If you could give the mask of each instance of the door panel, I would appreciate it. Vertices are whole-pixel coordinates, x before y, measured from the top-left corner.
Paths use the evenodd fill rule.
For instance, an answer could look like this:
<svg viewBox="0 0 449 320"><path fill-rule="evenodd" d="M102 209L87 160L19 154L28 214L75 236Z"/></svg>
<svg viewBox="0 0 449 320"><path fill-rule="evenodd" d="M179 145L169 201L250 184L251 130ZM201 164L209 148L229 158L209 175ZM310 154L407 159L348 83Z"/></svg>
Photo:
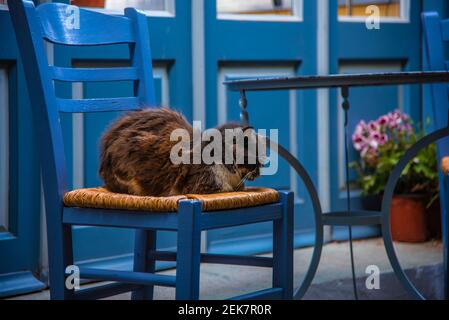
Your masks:
<svg viewBox="0 0 449 320"><path fill-rule="evenodd" d="M191 87L185 84L191 82L190 5L190 1L183 1L176 5L176 13L166 15L156 12L158 17L153 17L153 12L149 14L148 20L153 59L157 105L168 105L182 112L190 121L192 117L192 98ZM99 141L102 134L106 129L121 113L92 114L63 116L64 132L68 165L71 187L97 187L103 184L98 175L99 161ZM113 266L129 268L131 260L124 264L123 258L129 257L133 250L134 235L133 230L125 230L105 228L97 228L75 227L73 235L75 246L74 250L76 262L97 261L104 264L108 261ZM129 65L129 54L127 46L117 45L107 47L65 48L55 45L55 64L62 66L73 66L80 67L87 66L106 67L112 65ZM58 86L59 95L70 97L74 94L84 98L115 97L132 95L132 84L128 82L116 82L114 83L88 83L74 89L64 84ZM173 247L176 240L173 234L161 232L158 236L159 247L165 249ZM174 6L169 7L174 10Z"/></svg>
<svg viewBox="0 0 449 320"><path fill-rule="evenodd" d="M38 273L39 264L40 200L40 172L37 159L38 159L37 145L33 139L33 124L30 115L32 110L27 94L21 61L16 44L15 36L6 6L0 5L0 105L2 117L1 123L7 125L1 129L3 136L0 143L1 179L2 204L0 206L1 213L0 230L0 295L22 293L42 289L43 285L32 276Z"/></svg>
<svg viewBox="0 0 449 320"><path fill-rule="evenodd" d="M366 26L364 17L336 17L339 9L338 4L343 5L341 1L331 0L331 48L330 57L331 73L339 73L397 71L421 70L421 38L419 37L421 25L420 18L421 6L420 1L401 1L402 8L398 17L381 18L380 29L369 30ZM354 89L350 89L350 98L351 108L349 116L350 132L354 130L358 122L363 119L367 121L375 120L380 115L398 108L412 116L418 123L421 119L421 88L417 86L406 86L402 87L389 87ZM331 159L339 159L331 163L331 201L333 210L341 210L346 208L346 195L344 191L345 182L344 159L343 114L341 108L341 99L337 90L331 90L330 119L331 128L330 133ZM378 228L355 228L355 237L362 237L378 235ZM348 237L347 228L334 228L333 239L342 240ZM361 208L360 194L359 190L353 190L353 208ZM351 148L350 160L357 159L356 152ZM354 15L360 15L360 10L353 8ZM356 177L355 172L351 172L351 180ZM366 0L363 4L365 8L369 4ZM382 8L381 14L387 14ZM339 13L343 13L341 5ZM353 1L356 5L360 3Z"/></svg>
<svg viewBox="0 0 449 320"><path fill-rule="evenodd" d="M288 9L282 14L276 14L272 1L219 1L217 13L217 1L204 1L205 20L206 80L206 127L210 128L227 121L238 120L240 111L237 93L228 92L222 83L226 80L249 77L316 74L316 5L314 1L293 1L293 10L289 10L289 1L284 2ZM248 108L251 124L257 129L278 129L280 143L301 159L316 182L316 112L315 108L316 96L313 91L295 92L282 92L248 93ZM271 224L261 224L260 225L208 232L207 243L209 251L225 253L259 253L271 250ZM279 170L275 176L258 179L254 184L279 188L288 188L295 191L296 199L296 216L295 223L297 232L308 233L313 229L313 217L309 200L304 194L303 187L289 167L284 161L280 161ZM296 245L311 245L310 237L296 238Z"/></svg>

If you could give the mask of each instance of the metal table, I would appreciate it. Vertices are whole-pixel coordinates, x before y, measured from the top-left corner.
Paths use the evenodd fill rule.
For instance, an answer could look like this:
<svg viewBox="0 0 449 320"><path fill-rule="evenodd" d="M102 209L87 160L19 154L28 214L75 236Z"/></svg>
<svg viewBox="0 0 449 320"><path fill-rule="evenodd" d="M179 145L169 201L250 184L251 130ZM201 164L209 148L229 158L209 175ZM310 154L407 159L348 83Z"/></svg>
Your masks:
<svg viewBox="0 0 449 320"><path fill-rule="evenodd" d="M405 72L362 74L315 76L307 76L280 78L258 78L229 81L225 82L229 90L240 92L241 121L249 125L248 102L246 96L247 91L291 90L330 88L340 88L343 100L342 107L345 113L345 144L347 209L343 212L337 212L323 213L317 191L309 175L301 163L288 150L281 146L277 146L279 155L285 159L295 170L302 180L310 196L314 212L316 234L314 252L305 278L295 293L295 298L299 299L303 297L311 284L318 267L323 246L323 226L349 226L351 235L352 226L373 225L380 225L386 251L391 264L396 275L409 294L416 299L425 299L413 284L404 272L397 257L393 244L390 228L390 207L396 185L405 167L422 149L439 140L449 136L449 125L425 137L409 149L400 160L391 174L384 193L381 212L352 210L351 203L349 180L349 162L348 153L349 145L348 112L350 108L349 87L401 85L412 84L449 83L449 71L440 72ZM447 270L445 270L446 282L447 280ZM352 256L352 240L351 243L351 258ZM447 260L444 267L447 268ZM357 299L357 290L355 292Z"/></svg>

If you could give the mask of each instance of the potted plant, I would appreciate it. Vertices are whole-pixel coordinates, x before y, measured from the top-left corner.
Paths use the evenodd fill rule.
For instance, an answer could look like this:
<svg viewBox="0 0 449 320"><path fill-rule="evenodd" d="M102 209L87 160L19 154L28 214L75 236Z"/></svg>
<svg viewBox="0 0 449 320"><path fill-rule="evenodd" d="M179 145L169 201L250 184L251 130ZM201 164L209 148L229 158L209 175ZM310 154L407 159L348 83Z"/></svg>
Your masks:
<svg viewBox="0 0 449 320"><path fill-rule="evenodd" d="M375 197L380 201L390 174L404 153L424 135L423 129L416 129L409 116L397 110L382 116L378 120L367 123L362 121L357 125L353 137L353 145L360 155L360 160L351 164L359 176L357 183L362 190L362 197L366 200ZM403 172L397 185L391 207L391 228L393 240L407 242L422 242L428 240L430 234L428 224L429 218L427 211L438 200L438 177L435 145L430 145L419 153L415 159L409 163Z"/></svg>

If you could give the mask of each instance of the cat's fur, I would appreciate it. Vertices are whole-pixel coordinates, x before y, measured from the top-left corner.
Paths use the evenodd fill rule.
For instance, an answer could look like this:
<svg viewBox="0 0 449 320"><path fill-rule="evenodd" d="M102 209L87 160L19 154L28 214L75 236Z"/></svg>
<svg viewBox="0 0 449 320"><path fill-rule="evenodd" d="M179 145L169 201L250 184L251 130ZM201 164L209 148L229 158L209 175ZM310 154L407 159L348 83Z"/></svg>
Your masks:
<svg viewBox="0 0 449 320"><path fill-rule="evenodd" d="M107 130L102 139L101 146L100 175L108 189L114 192L145 196L167 196L185 194L205 194L237 191L242 189L245 177L252 180L258 176L260 165L259 161L255 164L232 165L218 164L207 165L203 164L173 164L170 158L170 152L177 142L170 141L170 134L177 129L185 129L193 138L193 128L181 114L167 108L148 108L138 111L129 113L118 120ZM224 137L224 130L242 127L237 124L228 124L218 128Z"/></svg>

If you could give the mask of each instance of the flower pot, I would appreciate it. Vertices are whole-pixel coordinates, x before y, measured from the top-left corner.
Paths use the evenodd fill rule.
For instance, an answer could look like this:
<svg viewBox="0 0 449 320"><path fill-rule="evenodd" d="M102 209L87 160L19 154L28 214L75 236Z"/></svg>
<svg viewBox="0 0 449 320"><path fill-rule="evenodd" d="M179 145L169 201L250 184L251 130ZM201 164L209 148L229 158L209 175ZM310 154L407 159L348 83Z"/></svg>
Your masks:
<svg viewBox="0 0 449 320"><path fill-rule="evenodd" d="M416 243L427 241L429 236L427 223L426 204L426 196L404 195L393 196L391 207L391 230L393 241Z"/></svg>
<svg viewBox="0 0 449 320"><path fill-rule="evenodd" d="M105 6L105 0L72 0L70 4L75 5L81 7L87 7L100 8L104 8Z"/></svg>

